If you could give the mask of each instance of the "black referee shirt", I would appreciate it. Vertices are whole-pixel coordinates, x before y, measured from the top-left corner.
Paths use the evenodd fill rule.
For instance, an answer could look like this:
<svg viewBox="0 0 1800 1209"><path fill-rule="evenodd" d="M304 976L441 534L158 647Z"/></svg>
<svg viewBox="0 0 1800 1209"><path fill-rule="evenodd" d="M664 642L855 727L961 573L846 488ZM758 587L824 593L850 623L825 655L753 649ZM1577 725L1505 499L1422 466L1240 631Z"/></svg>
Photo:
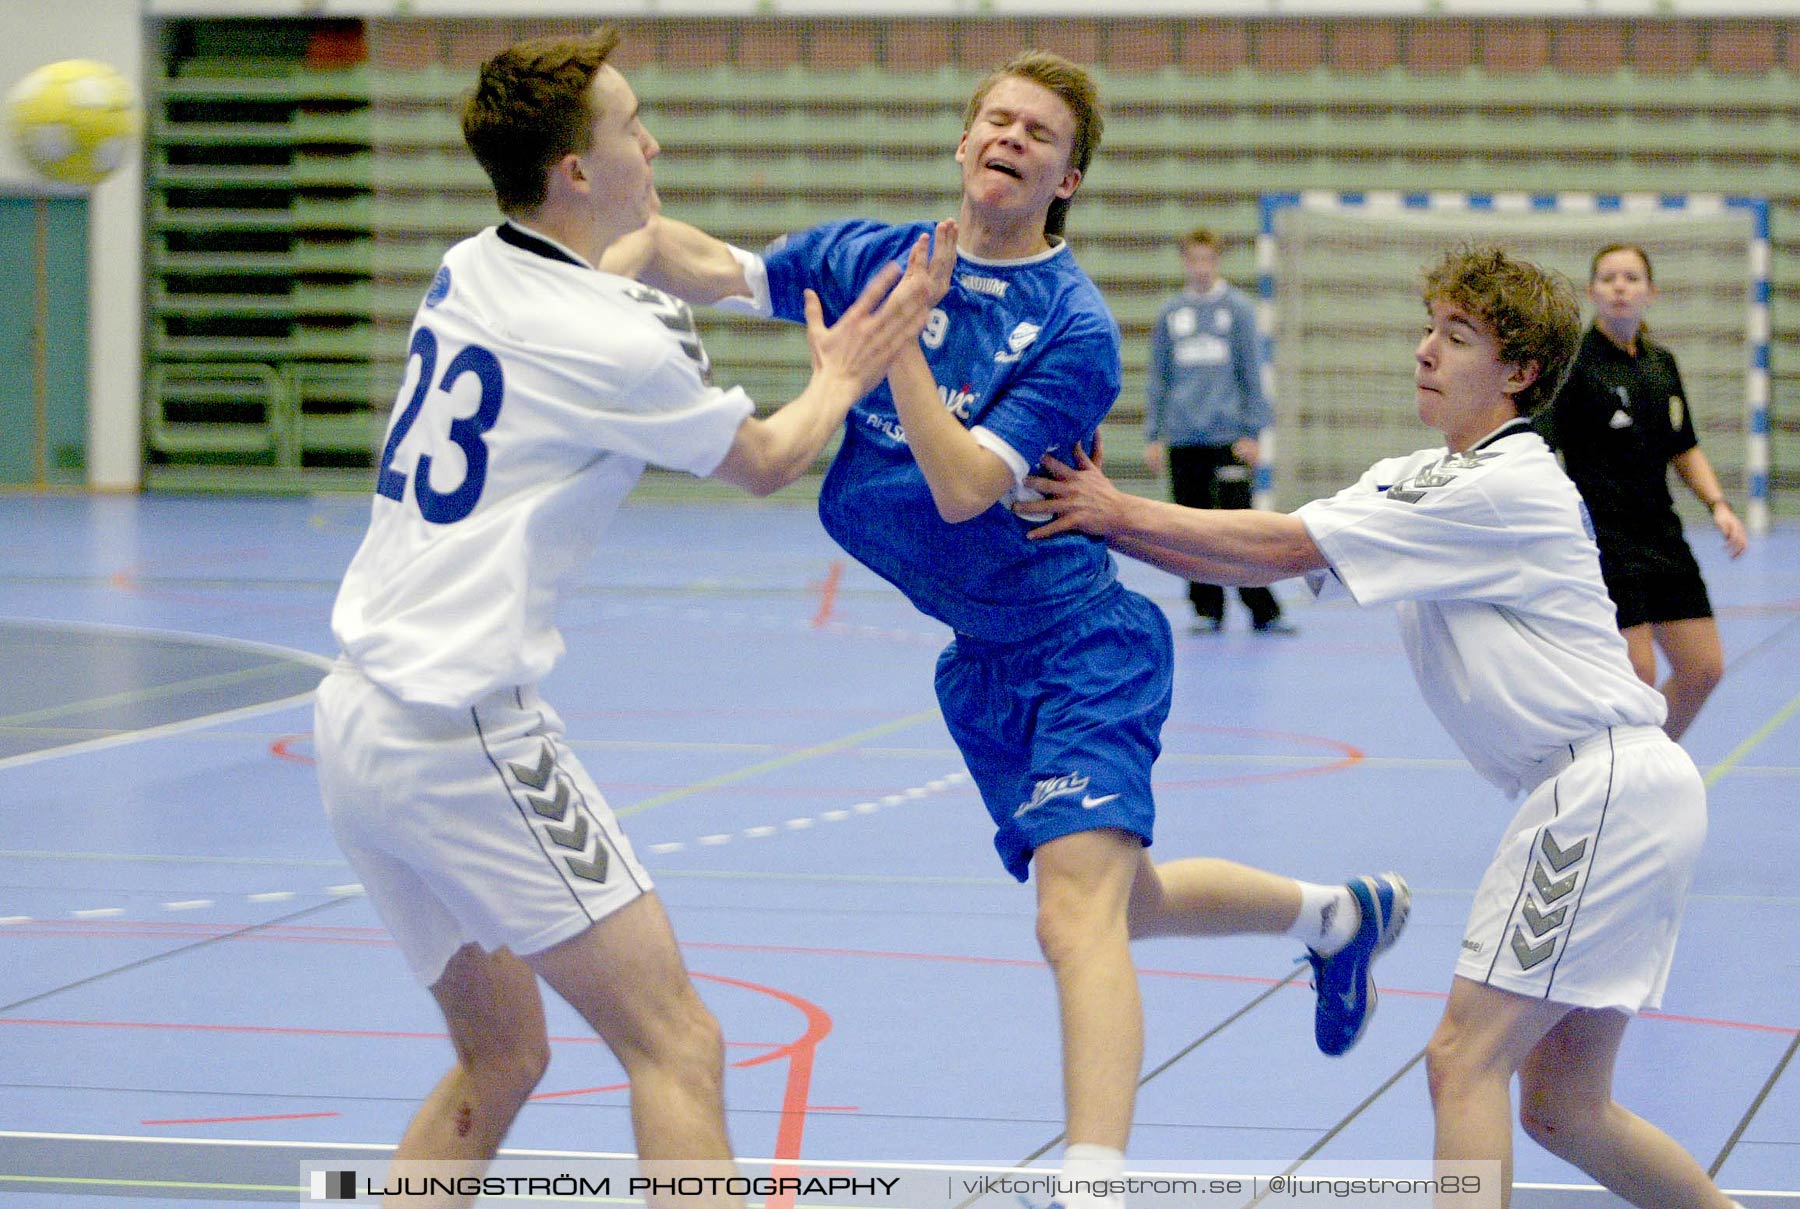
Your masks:
<svg viewBox="0 0 1800 1209"><path fill-rule="evenodd" d="M1675 512L1668 481L1669 461L1698 443L1676 361L1670 351L1640 335L1635 358L1593 326L1584 335L1568 381L1539 425L1544 437L1562 453L1566 470L1581 492L1595 523L1602 549L1681 542L1681 522Z"/></svg>

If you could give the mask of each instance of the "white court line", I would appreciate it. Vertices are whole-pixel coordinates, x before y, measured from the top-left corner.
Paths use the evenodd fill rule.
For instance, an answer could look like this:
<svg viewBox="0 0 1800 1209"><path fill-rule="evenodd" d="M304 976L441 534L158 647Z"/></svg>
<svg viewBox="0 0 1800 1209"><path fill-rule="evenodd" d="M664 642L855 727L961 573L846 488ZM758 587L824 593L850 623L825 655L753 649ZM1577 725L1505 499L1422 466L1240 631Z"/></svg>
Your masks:
<svg viewBox="0 0 1800 1209"><path fill-rule="evenodd" d="M120 732L96 739L0 758L0 771L166 736L272 712L296 705L312 697L311 690L272 701L195 717L158 726ZM189 645L249 651L281 658L329 671L335 660L311 652L261 642L200 633L33 618L5 617L0 620L62 633L90 633L120 636L163 638Z"/></svg>

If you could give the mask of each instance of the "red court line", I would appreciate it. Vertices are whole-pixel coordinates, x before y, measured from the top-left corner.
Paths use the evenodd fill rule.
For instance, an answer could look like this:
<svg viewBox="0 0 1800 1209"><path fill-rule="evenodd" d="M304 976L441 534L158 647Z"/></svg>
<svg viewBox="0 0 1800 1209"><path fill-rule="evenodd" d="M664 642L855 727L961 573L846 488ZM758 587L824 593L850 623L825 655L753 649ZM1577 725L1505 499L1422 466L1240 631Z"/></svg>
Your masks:
<svg viewBox="0 0 1800 1209"><path fill-rule="evenodd" d="M298 742L309 741L312 737L311 731L283 736L270 745L270 752L279 759L312 767L315 762L313 756L293 751L293 745Z"/></svg>
<svg viewBox="0 0 1800 1209"><path fill-rule="evenodd" d="M1049 969L1043 960L966 955L779 945L765 945L683 941L682 948L731 952L763 952L779 954L982 965L1014 968ZM1800 1028L1721 1019L1671 1014L1655 1011L1638 1012L1640 1018L1737 1030L1760 1032L1789 1037L1800 1034ZM1137 967L1139 976L1263 986L1274 986L1287 980L1269 977ZM1448 992L1379 986L1377 990L1386 995L1447 1001ZM1306 985L1295 983L1291 989L1307 991Z"/></svg>
<svg viewBox="0 0 1800 1209"><path fill-rule="evenodd" d="M1165 731L1184 731L1247 738L1277 740L1293 744L1318 746L1339 754L1339 758L1328 763L1306 768L1235 774L1230 776L1175 779L1156 778L1155 785L1158 790L1268 783L1317 776L1343 771L1366 760L1366 753L1353 745L1324 736L1272 730L1171 722L1165 724Z"/></svg>
<svg viewBox="0 0 1800 1209"><path fill-rule="evenodd" d="M750 1066L786 1055L789 1060L787 1081L773 1158L792 1162L800 1157L810 1090L818 1043L832 1030L832 1019L822 1008L808 1000L781 990L733 978L695 972L694 977L771 996L800 1010L808 1025L801 1037L772 1053L742 1065Z"/></svg>
<svg viewBox="0 0 1800 1209"><path fill-rule="evenodd" d="M329 1118L340 1117L340 1112L325 1112L212 1117L142 1120L139 1124L147 1126L182 1126L189 1125L258 1122Z"/></svg>
<svg viewBox="0 0 1800 1209"><path fill-rule="evenodd" d="M1038 969L1048 968L1042 960L951 954L821 947L680 941L683 949L888 960L901 960ZM221 936L252 925L96 920L92 921L43 921L0 928L0 939L8 935L99 935L107 937ZM392 945L384 929L290 925L250 932L234 939L382 945ZM1794 1037L1800 1028L1651 1011L1637 1013L1641 1018ZM1284 981L1268 977L1139 967L1141 976L1268 986ZM1446 1000L1448 992L1379 986L1380 992L1395 996ZM317 1030L321 1035L418 1037L446 1035ZM747 983L732 984L781 998L783 994ZM560 1041L586 1043L594 1038L551 1038ZM0 1024L38 1022L0 1017ZM706 975L724 983L731 980Z"/></svg>
<svg viewBox="0 0 1800 1209"><path fill-rule="evenodd" d="M1039 969L1049 968L1042 960L951 954L822 947L680 941L683 949L888 960L902 960ZM248 928L251 924L209 924L150 921L88 921L42 921L0 928L0 939L8 935L97 935L107 937L219 936ZM289 925L280 928L258 929L233 939L362 944L392 946L385 929ZM1800 1028L1651 1011L1637 1013L1641 1018L1794 1037ZM1268 986L1284 981L1269 977L1138 967L1141 976ZM1448 992L1379 986L1380 992L1395 996L1446 1000ZM442 1037L446 1034L361 1032L354 1030L316 1030L320 1035L418 1037ZM714 976L694 974L782 998L786 995L771 989ZM0 1023L84 1023L28 1020L0 1017ZM594 1038L551 1038L573 1043L592 1043ZM151 1027L237 1027L235 1026L146 1026ZM757 1061L770 1061L777 1055L768 1055ZM774 1043L727 1043L770 1045Z"/></svg>
<svg viewBox="0 0 1800 1209"><path fill-rule="evenodd" d="M830 619L834 609L836 597L845 567L844 559L833 559L821 586L821 598L819 607L811 621L811 626L816 629L824 627Z"/></svg>
<svg viewBox="0 0 1800 1209"><path fill-rule="evenodd" d="M185 1031L235 1034L372 1039L449 1040L448 1032L324 1028L293 1026L264 1026L193 1022L121 1021L94 1021L70 1019L13 1017L0 1016L0 1025L166 1031ZM767 1052L729 1064L735 1068L745 1068L765 1063L785 1051L783 1043L728 1041L724 1043L727 1048L754 1048ZM596 1035L584 1034L573 1036L550 1035L547 1039L556 1044L597 1045L602 1043ZM697 973L693 977L708 977Z"/></svg>

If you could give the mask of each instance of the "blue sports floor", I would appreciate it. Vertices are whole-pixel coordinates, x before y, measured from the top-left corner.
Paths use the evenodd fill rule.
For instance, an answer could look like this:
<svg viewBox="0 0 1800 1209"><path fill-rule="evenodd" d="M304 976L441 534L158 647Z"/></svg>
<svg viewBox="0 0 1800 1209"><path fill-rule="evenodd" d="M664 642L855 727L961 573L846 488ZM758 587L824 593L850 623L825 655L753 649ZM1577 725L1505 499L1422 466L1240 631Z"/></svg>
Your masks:
<svg viewBox="0 0 1800 1209"><path fill-rule="evenodd" d="M310 765L310 689L332 651L328 607L367 514L362 499L104 498L0 495L0 1196L64 1206L291 1202L294 1162L390 1145L451 1056L432 1002L409 978L325 830ZM632 502L563 611L569 653L545 690L659 883L693 970L728 1035L730 1127L741 1154L781 1159L1015 1163L1048 1147L1061 1127L1051 981L1034 948L1031 891L1009 881L992 858L988 822L935 710L930 671L946 633L837 552L804 503ZM1297 946L1279 940L1161 941L1140 945L1149 1039L1133 1159L1217 1165L1428 1156L1431 1130L1420 1052L1441 1010L1470 894L1511 807L1466 767L1418 699L1388 614L1314 605L1282 586L1299 638L1250 636L1240 609L1220 637L1180 637L1175 713L1164 737L1157 855L1218 854L1322 882L1395 867L1415 886L1413 924L1378 970L1382 1007L1362 1045L1342 1060L1317 1054ZM1728 677L1687 739L1711 786L1712 825L1664 1010L1632 1025L1619 1066L1619 1098L1672 1133L1753 1207L1800 1198L1800 677L1800 530L1790 524L1730 563L1710 535L1695 534L1728 649ZM553 1065L508 1146L589 1154L631 1148L620 1069L569 1011L552 1003ZM1520 1139L1518 1205L1600 1205L1586 1178ZM1185 601L1175 580L1134 564L1125 573L1185 627Z"/></svg>

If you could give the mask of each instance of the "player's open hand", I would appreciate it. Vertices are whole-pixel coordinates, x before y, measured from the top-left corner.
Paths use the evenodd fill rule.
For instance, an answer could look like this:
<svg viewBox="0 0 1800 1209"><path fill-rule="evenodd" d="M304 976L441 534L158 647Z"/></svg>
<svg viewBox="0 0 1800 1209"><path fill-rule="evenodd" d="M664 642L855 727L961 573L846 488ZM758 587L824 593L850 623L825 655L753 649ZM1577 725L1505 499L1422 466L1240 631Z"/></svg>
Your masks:
<svg viewBox="0 0 1800 1209"><path fill-rule="evenodd" d="M921 270L918 282L927 311L943 300L950 288L957 257L958 228L955 219L944 219L938 223L933 234L929 258L917 266ZM922 254L919 245L915 245L907 267L909 277ZM903 279L903 287L908 283Z"/></svg>
<svg viewBox="0 0 1800 1209"><path fill-rule="evenodd" d="M1078 444L1074 451L1075 465L1071 467L1050 456L1043 458L1043 474L1028 477L1023 484L1043 498L1014 504L1015 511L1037 515L1050 514L1054 519L1028 532L1029 539L1040 539L1071 531L1077 531L1103 537L1116 533L1121 525L1126 498L1096 464Z"/></svg>
<svg viewBox="0 0 1800 1209"><path fill-rule="evenodd" d="M858 383L863 394L883 379L897 354L919 337L932 308L947 293L955 261L955 223L939 223L935 245L930 234L921 234L910 250L904 270L897 264L884 265L871 279L857 300L829 327L825 326L818 298L808 294L805 305L809 341L815 372L847 376Z"/></svg>

